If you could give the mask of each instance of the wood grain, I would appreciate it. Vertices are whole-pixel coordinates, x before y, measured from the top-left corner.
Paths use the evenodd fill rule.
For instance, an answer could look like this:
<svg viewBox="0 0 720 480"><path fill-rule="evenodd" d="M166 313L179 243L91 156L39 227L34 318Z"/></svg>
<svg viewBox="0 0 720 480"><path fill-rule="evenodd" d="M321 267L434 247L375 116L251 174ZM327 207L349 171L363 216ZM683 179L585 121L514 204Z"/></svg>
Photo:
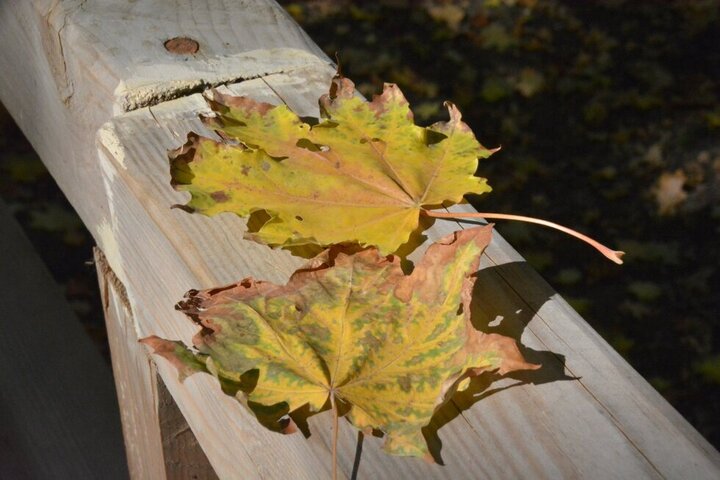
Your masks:
<svg viewBox="0 0 720 480"><path fill-rule="evenodd" d="M324 54L273 0L139 0L119 2L114 0L25 0L0 2L0 99L33 145L62 189L93 234L110 208L105 198L95 153L95 134L102 124L119 114L219 84L329 62ZM177 55L166 50L164 42L178 36L190 37L199 43L199 51L193 55Z"/></svg>

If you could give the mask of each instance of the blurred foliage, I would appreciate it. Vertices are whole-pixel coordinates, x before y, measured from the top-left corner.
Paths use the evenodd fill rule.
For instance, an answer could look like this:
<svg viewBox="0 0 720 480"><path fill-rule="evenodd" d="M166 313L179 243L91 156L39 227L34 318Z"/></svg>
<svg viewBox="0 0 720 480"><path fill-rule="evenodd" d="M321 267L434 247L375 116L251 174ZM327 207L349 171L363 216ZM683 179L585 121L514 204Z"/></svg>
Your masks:
<svg viewBox="0 0 720 480"><path fill-rule="evenodd" d="M450 0L357 2L330 0L280 2L332 58L337 51L345 74L356 82L363 95L378 94L384 81L397 83L407 95L421 124L443 119L442 100L455 101L482 143L491 148L502 144L503 150L480 164L479 174L488 177L495 191L474 201L480 210L534 215L563 223L627 251L626 264L619 269L583 245L552 231L522 225L500 224L498 229L625 358L718 447L720 443L720 198L720 50L720 3L713 1L620 1Z"/></svg>
<svg viewBox="0 0 720 480"><path fill-rule="evenodd" d="M38 157L4 108L0 104L0 196L14 214L58 283L62 286L69 303L81 321L85 329L108 361L109 356L102 308L100 302L95 269L91 263L94 241ZM50 325L48 332L63 325Z"/></svg>

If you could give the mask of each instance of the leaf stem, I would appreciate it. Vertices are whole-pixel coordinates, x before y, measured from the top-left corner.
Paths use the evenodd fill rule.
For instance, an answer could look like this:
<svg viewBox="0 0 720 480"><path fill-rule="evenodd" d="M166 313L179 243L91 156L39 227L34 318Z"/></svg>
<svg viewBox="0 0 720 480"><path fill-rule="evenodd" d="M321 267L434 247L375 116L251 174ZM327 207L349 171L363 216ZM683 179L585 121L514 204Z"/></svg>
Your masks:
<svg viewBox="0 0 720 480"><path fill-rule="evenodd" d="M420 210L425 215L431 217L449 219L466 219L470 218L477 219L489 219L512 220L542 225L547 227L556 229L581 240L587 243L596 249L607 258L618 264L624 263L621 258L625 252L613 250L608 247L585 235L569 228L558 224L537 218L518 215L495 213L455 213Z"/></svg>
<svg viewBox="0 0 720 480"><path fill-rule="evenodd" d="M330 398L331 406L333 413L333 421L332 444L332 480L337 480L337 450L338 438L339 418L338 411L335 399L335 393L331 390L330 394Z"/></svg>

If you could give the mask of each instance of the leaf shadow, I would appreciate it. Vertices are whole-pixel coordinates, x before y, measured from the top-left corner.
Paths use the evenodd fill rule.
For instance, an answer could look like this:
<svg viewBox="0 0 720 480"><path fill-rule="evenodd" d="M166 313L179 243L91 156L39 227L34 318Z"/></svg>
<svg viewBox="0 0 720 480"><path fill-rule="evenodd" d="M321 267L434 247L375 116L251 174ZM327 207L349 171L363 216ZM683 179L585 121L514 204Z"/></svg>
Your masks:
<svg viewBox="0 0 720 480"><path fill-rule="evenodd" d="M471 320L475 328L486 333L496 333L515 339L522 354L528 362L540 365L539 369L513 372L503 376L493 372L486 372L472 379L469 387L465 390L454 394L451 399L439 408L433 416L429 425L422 429L433 460L439 464L444 464L441 453L442 445L438 432L441 428L480 401L502 391L526 384L540 384L558 381L578 379L565 373L565 356L555 352L536 350L522 345L520 339L525 329L537 311L509 292L509 286L504 278L511 278L510 272L519 268L528 268L524 261L483 268L478 272L471 303ZM501 387L491 388L492 384L502 378L514 379L516 382ZM542 293L548 297L542 299L543 304L548 301L552 291L548 289Z"/></svg>

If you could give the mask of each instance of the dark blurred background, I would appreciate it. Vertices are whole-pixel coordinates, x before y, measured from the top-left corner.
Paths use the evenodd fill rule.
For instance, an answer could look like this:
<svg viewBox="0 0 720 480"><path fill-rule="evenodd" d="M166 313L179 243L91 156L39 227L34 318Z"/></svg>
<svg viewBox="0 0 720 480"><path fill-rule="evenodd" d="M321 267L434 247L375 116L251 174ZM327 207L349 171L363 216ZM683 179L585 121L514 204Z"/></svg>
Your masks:
<svg viewBox="0 0 720 480"><path fill-rule="evenodd" d="M456 103L482 143L488 147L502 146L504 150L481 162L479 174L488 178L495 191L474 201L479 210L533 215L571 226L627 253L625 266L617 267L583 244L557 232L522 224L499 224L498 229L575 308L716 447L720 446L720 101L720 1L666 1L454 0L349 2L336 0L280 1L329 56L339 55L344 72L367 97L379 92L384 81L398 83L410 101L420 125L445 119L444 99ZM92 240L6 112L0 108L0 196L11 206L101 350L107 351L94 271L86 262L92 258Z"/></svg>

